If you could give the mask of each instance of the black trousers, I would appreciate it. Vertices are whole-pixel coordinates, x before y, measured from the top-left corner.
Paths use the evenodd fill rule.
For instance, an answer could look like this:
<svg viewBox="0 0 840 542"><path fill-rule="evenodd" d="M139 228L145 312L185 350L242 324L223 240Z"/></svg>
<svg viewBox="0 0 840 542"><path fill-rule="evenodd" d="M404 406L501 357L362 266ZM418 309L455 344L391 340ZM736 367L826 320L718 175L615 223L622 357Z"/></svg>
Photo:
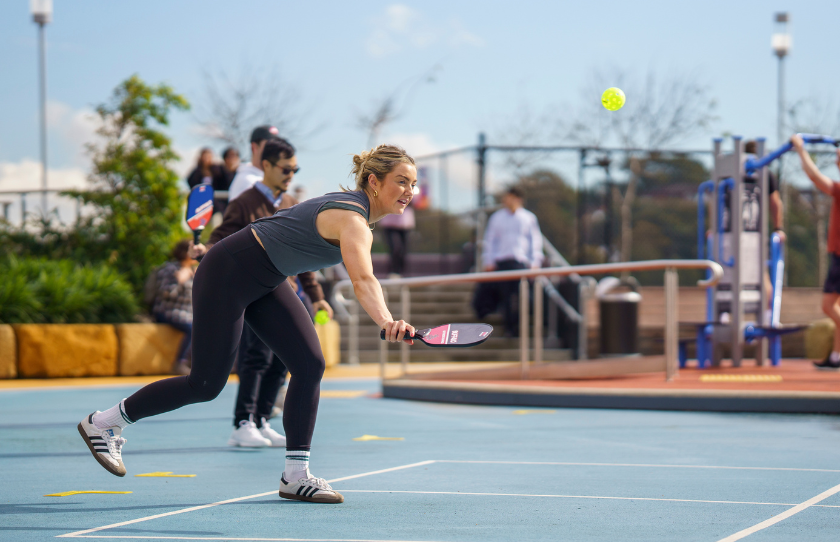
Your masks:
<svg viewBox="0 0 840 542"><path fill-rule="evenodd" d="M287 450L309 450L318 410L320 386L325 364L315 329L303 304L283 276L275 268L248 227L215 244L204 258L195 275L193 286L193 355L190 375L162 380L146 386L125 400L125 413L133 421L171 411L186 405L213 400L224 387L234 361L245 321L263 342L267 344L292 373L284 410L283 424L287 440Z"/></svg>
<svg viewBox="0 0 840 542"><path fill-rule="evenodd" d="M405 267L405 261L408 250L407 242L408 240L409 230L392 228L385 228L384 232L390 253L390 273L403 274Z"/></svg>
<svg viewBox="0 0 840 542"><path fill-rule="evenodd" d="M261 418L269 418L280 388L285 380L288 371L285 365L257 335L249 326L244 325L239 347L238 369L239 385L234 412L234 426L238 426L240 421L249 419L252 415L255 422L261 427Z"/></svg>
<svg viewBox="0 0 840 542"><path fill-rule="evenodd" d="M519 280L504 282L499 283L500 295L500 300L506 333L514 337L519 337ZM526 264L513 259L497 261L495 265L498 271L518 270L528 268Z"/></svg>

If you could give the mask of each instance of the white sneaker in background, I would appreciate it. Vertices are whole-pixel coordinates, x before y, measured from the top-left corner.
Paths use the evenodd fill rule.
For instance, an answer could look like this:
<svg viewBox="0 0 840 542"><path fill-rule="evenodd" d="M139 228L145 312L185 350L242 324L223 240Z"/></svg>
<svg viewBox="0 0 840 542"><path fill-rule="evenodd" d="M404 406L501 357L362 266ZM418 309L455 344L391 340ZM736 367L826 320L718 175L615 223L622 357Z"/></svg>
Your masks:
<svg viewBox="0 0 840 542"><path fill-rule="evenodd" d="M271 428L269 423L264 417L262 420L262 426L258 429L261 436L270 441L272 447L286 447L286 438Z"/></svg>
<svg viewBox="0 0 840 542"><path fill-rule="evenodd" d="M255 423L249 420L242 420L232 433L227 445L233 446L246 447L266 447L272 444L270 440L262 436Z"/></svg>

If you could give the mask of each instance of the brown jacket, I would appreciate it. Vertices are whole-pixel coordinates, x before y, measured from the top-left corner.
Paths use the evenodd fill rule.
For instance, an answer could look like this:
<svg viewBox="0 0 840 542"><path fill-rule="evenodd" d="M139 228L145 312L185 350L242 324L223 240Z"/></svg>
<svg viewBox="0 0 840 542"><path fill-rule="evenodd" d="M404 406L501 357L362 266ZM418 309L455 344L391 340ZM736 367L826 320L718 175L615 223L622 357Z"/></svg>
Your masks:
<svg viewBox="0 0 840 542"><path fill-rule="evenodd" d="M273 215L276 211L290 207L299 202L288 193L284 193L281 201L277 208L273 206L259 189L252 187L244 192L228 204L223 217L223 222L212 231L208 244L208 248L228 236L241 230L257 219ZM305 292L314 303L324 299L323 291L315 276L315 272L305 272L298 275Z"/></svg>

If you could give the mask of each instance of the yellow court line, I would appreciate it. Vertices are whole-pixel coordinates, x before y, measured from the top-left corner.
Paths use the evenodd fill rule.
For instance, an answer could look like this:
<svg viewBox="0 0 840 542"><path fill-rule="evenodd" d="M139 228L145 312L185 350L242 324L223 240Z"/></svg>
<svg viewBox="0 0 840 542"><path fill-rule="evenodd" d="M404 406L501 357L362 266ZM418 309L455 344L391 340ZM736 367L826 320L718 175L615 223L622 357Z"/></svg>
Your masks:
<svg viewBox="0 0 840 542"><path fill-rule="evenodd" d="M369 392L365 390L321 390L320 395L321 398L357 398L365 395Z"/></svg>
<svg viewBox="0 0 840 542"><path fill-rule="evenodd" d="M61 493L49 494L43 496L45 497L62 497L75 495L80 494L131 494L133 491L104 491L91 490L87 491L69 491Z"/></svg>
<svg viewBox="0 0 840 542"><path fill-rule="evenodd" d="M140 474L133 475L136 477L166 477L189 478L196 477L196 474L174 474L170 471L166 472L156 472Z"/></svg>
<svg viewBox="0 0 840 542"><path fill-rule="evenodd" d="M519 415L540 414L553 414L557 412L554 410L526 410L517 410L513 411L513 415Z"/></svg>
<svg viewBox="0 0 840 542"><path fill-rule="evenodd" d="M402 437L381 437L373 435L362 435L364 436L354 438L351 440L358 441L402 441L405 439Z"/></svg>
<svg viewBox="0 0 840 542"><path fill-rule="evenodd" d="M784 381L782 375L767 375L745 374L709 374L700 376L700 382L768 382L775 383Z"/></svg>

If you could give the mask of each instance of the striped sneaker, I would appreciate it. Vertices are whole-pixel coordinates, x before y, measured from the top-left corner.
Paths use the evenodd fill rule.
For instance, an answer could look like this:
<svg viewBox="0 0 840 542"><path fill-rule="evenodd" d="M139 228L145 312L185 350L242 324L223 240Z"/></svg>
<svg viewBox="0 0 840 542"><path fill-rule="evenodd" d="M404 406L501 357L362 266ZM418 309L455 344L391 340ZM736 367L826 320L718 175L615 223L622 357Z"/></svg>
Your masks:
<svg viewBox="0 0 840 542"><path fill-rule="evenodd" d="M320 478L310 477L301 479L296 482L286 482L284 473L281 477L279 496L283 498L317 503L334 504L342 503L345 499L341 494L331 488L331 487L324 479Z"/></svg>
<svg viewBox="0 0 840 542"><path fill-rule="evenodd" d="M107 470L113 474L121 477L125 476L126 470L121 457L121 449L127 440L121 437L121 429L117 427L111 427L104 429L99 429L93 422L93 416L100 411L96 411L81 421L77 427L79 432L96 460Z"/></svg>

